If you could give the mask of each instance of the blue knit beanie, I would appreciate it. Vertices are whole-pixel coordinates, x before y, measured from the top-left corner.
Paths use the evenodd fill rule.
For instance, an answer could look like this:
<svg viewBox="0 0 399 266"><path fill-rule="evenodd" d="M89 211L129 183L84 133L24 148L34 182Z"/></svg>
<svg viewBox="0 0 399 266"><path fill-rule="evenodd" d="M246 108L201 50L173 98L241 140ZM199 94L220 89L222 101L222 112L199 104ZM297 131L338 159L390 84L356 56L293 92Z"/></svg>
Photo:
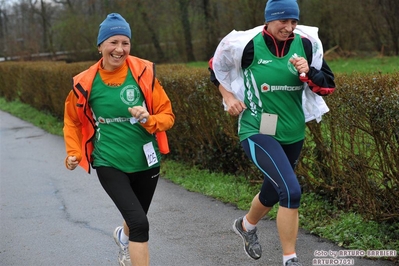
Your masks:
<svg viewBox="0 0 399 266"><path fill-rule="evenodd" d="M110 13L106 18L99 26L99 30L97 42L97 46L98 46L107 39L112 36L118 35L122 35L127 36L130 40L131 38L131 30L129 25L126 21L120 14L116 13Z"/></svg>
<svg viewBox="0 0 399 266"><path fill-rule="evenodd" d="M299 21L299 13L300 13L298 5L296 0L268 0L265 10L265 21L268 22L276 20L294 19Z"/></svg>

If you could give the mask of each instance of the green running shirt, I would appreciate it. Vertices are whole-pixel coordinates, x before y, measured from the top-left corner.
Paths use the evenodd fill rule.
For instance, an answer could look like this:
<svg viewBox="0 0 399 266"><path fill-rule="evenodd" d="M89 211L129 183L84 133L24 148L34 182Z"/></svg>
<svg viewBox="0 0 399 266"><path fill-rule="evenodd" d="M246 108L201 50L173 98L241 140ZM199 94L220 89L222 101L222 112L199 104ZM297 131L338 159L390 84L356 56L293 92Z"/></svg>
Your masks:
<svg viewBox="0 0 399 266"><path fill-rule="evenodd" d="M253 38L254 46L254 58L252 64L247 68L243 70L245 87L244 102L247 108L239 117L238 132L241 141L251 136L259 133L261 119L262 113L278 114L276 133L273 137L282 144L292 144L305 138L305 120L302 105L303 82L300 81L297 71L289 60L295 53L299 56L306 57L300 35L296 34L288 52L284 57L277 57L271 53L263 39L262 32Z"/></svg>
<svg viewBox="0 0 399 266"><path fill-rule="evenodd" d="M125 81L121 86L115 87L107 86L102 80L98 72L93 82L93 86L89 100L96 123L96 133L94 141L93 162L93 167L106 166L115 168L127 173L136 172L159 166L161 157L155 137L144 129L139 122L135 124L130 123L131 115L128 110L128 107L139 106L145 106L144 97L137 83L129 70ZM142 147L149 142L151 142L155 150L158 162L149 167Z"/></svg>

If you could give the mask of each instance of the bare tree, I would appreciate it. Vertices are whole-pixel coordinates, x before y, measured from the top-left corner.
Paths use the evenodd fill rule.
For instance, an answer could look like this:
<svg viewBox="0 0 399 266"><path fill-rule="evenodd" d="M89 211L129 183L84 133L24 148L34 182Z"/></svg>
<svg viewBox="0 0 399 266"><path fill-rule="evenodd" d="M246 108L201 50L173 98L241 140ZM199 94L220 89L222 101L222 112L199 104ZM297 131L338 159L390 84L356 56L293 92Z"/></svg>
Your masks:
<svg viewBox="0 0 399 266"><path fill-rule="evenodd" d="M6 10L4 5L4 1L3 1L1 2L0 3L0 46L0 57L5 57L5 56L7 49L7 43L5 39L5 36L9 35L7 33L8 29L7 28L7 15Z"/></svg>
<svg viewBox="0 0 399 266"><path fill-rule="evenodd" d="M44 52L49 51L49 50L53 53L55 53L54 47L51 45L53 44L52 35L50 34L51 30L51 5L43 0L41 0L38 4L38 0L30 0L30 7L33 13L40 17L40 24L42 28L41 36L42 38L42 44L40 50Z"/></svg>
<svg viewBox="0 0 399 266"><path fill-rule="evenodd" d="M140 11L143 20L148 30L152 40L157 52L158 60L162 62L165 60L165 56L159 40L158 35L154 27L154 25L149 17L147 12L143 5L142 1L138 0L137 3L138 10Z"/></svg>
<svg viewBox="0 0 399 266"><path fill-rule="evenodd" d="M381 23L381 14L378 7L376 6L377 4L375 0L365 0L363 4L363 11L365 15L366 13L368 18L366 21L367 26L369 30L366 31L374 50L379 51L383 51L386 44L387 35Z"/></svg>
<svg viewBox="0 0 399 266"><path fill-rule="evenodd" d="M232 30L245 30L264 23L265 0L177 0L152 1L138 0L127 1L115 0L33 0L0 0L0 55L25 56L41 52L55 53L61 51L68 51L76 55L72 60L91 60L99 58L96 47L96 39L98 32L98 26L108 13L115 12L120 13L128 20L132 30L132 51L139 56L158 62L182 62L200 60L208 60L212 55L220 39ZM353 1L348 5L346 0L297 0L301 10L299 23L319 27L319 34L326 50L339 45L342 55L356 55L361 52L399 55L399 17L397 13L399 9L399 0L369 0Z"/></svg>
<svg viewBox="0 0 399 266"><path fill-rule="evenodd" d="M64 6L66 6L68 11L74 11L73 0L54 0L52 1L56 4L60 4Z"/></svg>
<svg viewBox="0 0 399 266"><path fill-rule="evenodd" d="M204 22L203 22L205 34L205 60L206 60L212 57L215 49L217 45L218 41L216 33L215 22L216 24L215 18L212 11L215 10L215 9L210 0L203 0L202 2L203 6Z"/></svg>
<svg viewBox="0 0 399 266"><path fill-rule="evenodd" d="M239 8L238 9L240 13L239 19L244 22L244 23L243 27L247 28L247 29L264 24L265 21L264 16L264 8L265 10L266 1L262 0L240 0L237 4Z"/></svg>
<svg viewBox="0 0 399 266"><path fill-rule="evenodd" d="M189 13L188 9L189 9L190 0L180 0L178 1L180 12L180 18L183 29L184 40L186 56L188 61L191 62L195 61L195 57L194 55L192 41L191 28L189 18Z"/></svg>
<svg viewBox="0 0 399 266"><path fill-rule="evenodd" d="M399 55L399 17L398 18L399 12L399 1L397 0L378 0L378 7L380 8L382 15L385 20L387 24L388 30L390 33L392 43L394 52L395 52L395 55Z"/></svg>

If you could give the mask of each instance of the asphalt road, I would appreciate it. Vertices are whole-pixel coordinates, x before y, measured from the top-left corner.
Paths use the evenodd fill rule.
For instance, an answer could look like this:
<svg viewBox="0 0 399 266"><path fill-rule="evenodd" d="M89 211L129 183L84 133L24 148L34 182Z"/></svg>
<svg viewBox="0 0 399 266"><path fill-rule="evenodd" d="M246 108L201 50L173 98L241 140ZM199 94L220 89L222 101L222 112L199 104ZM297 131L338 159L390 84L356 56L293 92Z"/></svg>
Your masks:
<svg viewBox="0 0 399 266"><path fill-rule="evenodd" d="M30 124L1 111L0 112L0 266L23 265L37 266L58 265L78 266L83 265L118 265L117 258L118 249L113 240L112 235L114 228L122 223L121 216L98 182L95 172L89 175L80 168L74 171L67 171L63 165L65 153L63 138L48 133ZM246 265L282 266L281 250L274 221L262 220L259 224L258 231L263 250L263 257L256 261L247 257L243 250L242 240L231 230L234 219L246 213L231 205L222 203L209 197L188 191L164 179L160 179L149 214L150 226L150 254L152 266L231 266ZM341 259L346 259L345 264L333 259L330 252L343 252L343 249L329 242L300 230L297 245L297 253L304 266L313 265L346 265L369 266L395 265L389 262L366 259L362 256L337 257ZM314 264L316 262L330 262L330 264Z"/></svg>

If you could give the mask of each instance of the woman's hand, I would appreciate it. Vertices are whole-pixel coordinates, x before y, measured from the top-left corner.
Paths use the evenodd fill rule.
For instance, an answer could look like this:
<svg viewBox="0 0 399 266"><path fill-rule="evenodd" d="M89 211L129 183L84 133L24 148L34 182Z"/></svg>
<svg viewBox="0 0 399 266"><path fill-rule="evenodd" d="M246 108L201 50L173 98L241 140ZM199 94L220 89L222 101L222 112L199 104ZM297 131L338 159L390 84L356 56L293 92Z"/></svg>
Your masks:
<svg viewBox="0 0 399 266"><path fill-rule="evenodd" d="M289 60L294 66L300 74L303 74L304 72L304 75L308 73L309 72L309 68L308 61L303 57L294 57L296 58L292 58Z"/></svg>
<svg viewBox="0 0 399 266"><path fill-rule="evenodd" d="M246 109L246 107L244 103L236 98L233 93L232 93L228 91L220 84L219 87L218 86L220 92L227 107L227 112L232 116L238 116L242 111Z"/></svg>
<svg viewBox="0 0 399 266"><path fill-rule="evenodd" d="M246 107L244 103L234 97L229 97L226 99L225 97L224 99L227 106L227 112L232 116L238 116L242 111L246 109Z"/></svg>
<svg viewBox="0 0 399 266"><path fill-rule="evenodd" d="M146 108L145 108L142 106L136 106L132 107L129 107L128 110L132 116L133 117L137 119L139 121L147 121L150 115Z"/></svg>
<svg viewBox="0 0 399 266"><path fill-rule="evenodd" d="M79 162L77 160L76 156L68 156L66 160L66 166L69 170L73 170L78 166Z"/></svg>

